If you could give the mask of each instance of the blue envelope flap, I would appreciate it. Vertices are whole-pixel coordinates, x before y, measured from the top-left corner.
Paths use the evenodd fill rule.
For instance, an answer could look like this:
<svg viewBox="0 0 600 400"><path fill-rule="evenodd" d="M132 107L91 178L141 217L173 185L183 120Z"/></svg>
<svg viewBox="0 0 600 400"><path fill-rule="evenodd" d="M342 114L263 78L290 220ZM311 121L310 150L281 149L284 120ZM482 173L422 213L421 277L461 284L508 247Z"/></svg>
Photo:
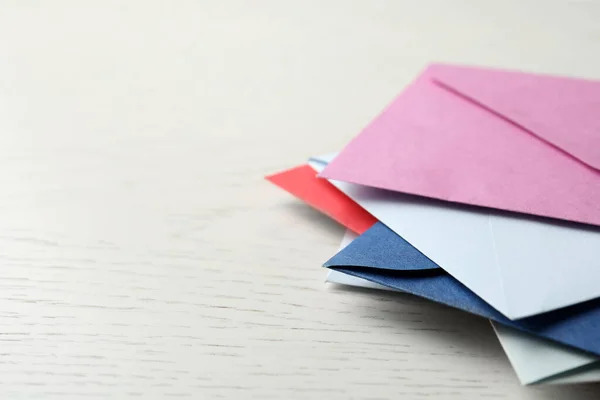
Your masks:
<svg viewBox="0 0 600 400"><path fill-rule="evenodd" d="M413 250L406 241L383 225L378 223L328 261L325 266L342 272L472 313L492 320L501 324L533 334L537 336L595 354L600 356L600 299L594 300L569 307L519 320L511 321L455 279L418 252ZM433 265L438 269L414 269L412 265ZM423 257L431 263L424 262Z"/></svg>
<svg viewBox="0 0 600 400"><path fill-rule="evenodd" d="M376 224L356 239L344 249L334 256L324 264L325 267L344 266L351 266L384 270L406 271L429 270L438 270L442 272L439 266L432 261L381 222L377 222Z"/></svg>

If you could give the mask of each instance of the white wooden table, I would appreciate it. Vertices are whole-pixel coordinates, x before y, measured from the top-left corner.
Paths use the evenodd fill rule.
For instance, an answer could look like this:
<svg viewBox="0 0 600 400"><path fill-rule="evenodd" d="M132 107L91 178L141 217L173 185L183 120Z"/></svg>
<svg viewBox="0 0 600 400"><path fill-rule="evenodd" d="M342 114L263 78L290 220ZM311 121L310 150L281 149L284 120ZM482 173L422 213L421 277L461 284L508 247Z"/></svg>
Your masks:
<svg viewBox="0 0 600 400"><path fill-rule="evenodd" d="M337 150L362 128L431 60L516 68L600 79L600 2L590 1L304 1L38 1L6 0L0 4L0 398L31 398L157 398L356 399L419 398L452 399L599 399L600 386L521 388L487 321L409 296L326 287L321 263L334 253L343 229L263 181L263 175L303 162L310 155Z"/></svg>

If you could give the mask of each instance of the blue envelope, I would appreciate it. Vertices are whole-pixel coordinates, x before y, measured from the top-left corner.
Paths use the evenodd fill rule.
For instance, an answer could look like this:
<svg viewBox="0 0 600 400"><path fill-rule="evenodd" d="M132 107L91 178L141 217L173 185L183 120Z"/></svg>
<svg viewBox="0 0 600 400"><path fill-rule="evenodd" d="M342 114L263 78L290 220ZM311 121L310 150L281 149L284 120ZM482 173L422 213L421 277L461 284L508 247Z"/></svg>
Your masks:
<svg viewBox="0 0 600 400"><path fill-rule="evenodd" d="M383 224L379 222L324 264L325 267L419 296L484 317L504 325L547 339L600 356L600 300L595 300L543 314L519 320L509 320L434 263L403 239Z"/></svg>

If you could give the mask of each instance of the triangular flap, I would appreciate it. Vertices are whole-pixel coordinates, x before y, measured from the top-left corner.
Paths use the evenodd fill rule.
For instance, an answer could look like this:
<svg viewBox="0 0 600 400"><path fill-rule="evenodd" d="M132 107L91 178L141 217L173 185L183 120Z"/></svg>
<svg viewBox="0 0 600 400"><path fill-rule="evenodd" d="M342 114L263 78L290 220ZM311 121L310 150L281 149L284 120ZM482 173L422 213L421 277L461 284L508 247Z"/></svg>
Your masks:
<svg viewBox="0 0 600 400"><path fill-rule="evenodd" d="M428 72L434 81L442 86L515 124L546 142L562 150L590 167L600 170L600 81L595 81L543 75L495 69L435 64L429 67Z"/></svg>
<svg viewBox="0 0 600 400"><path fill-rule="evenodd" d="M372 227L339 252L323 265L329 267L351 266L389 270L406 271L429 270L441 269L436 264L407 242L403 238L396 234L383 224L379 222Z"/></svg>

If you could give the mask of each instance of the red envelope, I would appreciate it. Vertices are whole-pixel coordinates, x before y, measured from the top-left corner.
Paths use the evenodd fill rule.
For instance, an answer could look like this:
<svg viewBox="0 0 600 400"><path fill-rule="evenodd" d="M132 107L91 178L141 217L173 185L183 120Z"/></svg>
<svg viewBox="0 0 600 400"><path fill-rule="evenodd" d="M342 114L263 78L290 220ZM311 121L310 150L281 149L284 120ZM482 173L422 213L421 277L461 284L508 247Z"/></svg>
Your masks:
<svg viewBox="0 0 600 400"><path fill-rule="evenodd" d="M333 219L345 227L359 234L364 232L377 222L377 219L326 180L316 177L317 173L309 165L302 165L266 177L266 179Z"/></svg>

